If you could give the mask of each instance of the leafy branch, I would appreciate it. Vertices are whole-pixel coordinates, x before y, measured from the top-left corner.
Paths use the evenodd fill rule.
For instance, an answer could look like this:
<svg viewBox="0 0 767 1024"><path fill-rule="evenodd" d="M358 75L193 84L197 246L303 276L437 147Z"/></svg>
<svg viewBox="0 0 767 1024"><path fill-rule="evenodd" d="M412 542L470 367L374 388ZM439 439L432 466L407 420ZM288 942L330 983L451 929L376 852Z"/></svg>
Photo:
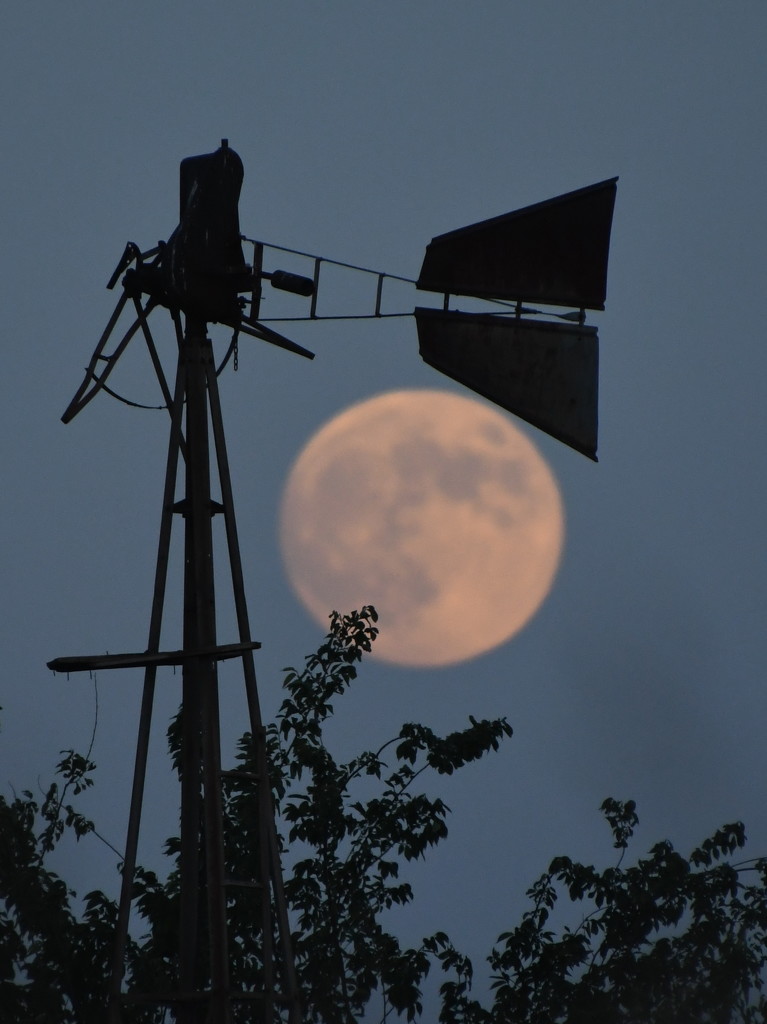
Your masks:
<svg viewBox="0 0 767 1024"><path fill-rule="evenodd" d="M367 607L347 615L332 614L328 637L300 670L286 669L284 701L266 736L274 798L289 872L285 882L307 1024L353 1024L380 998L382 1021L424 1017L423 983L434 966L441 971L439 1024L762 1024L767 1017L767 858L742 858L746 837L742 822L723 825L685 857L666 839L626 865L638 818L635 802L607 798L601 808L619 858L605 870L557 856L527 891L528 906L518 923L500 935L487 960L491 973L491 995L483 1002L473 992L475 967L440 930L409 949L384 927L385 912L414 900L404 870L447 836L448 805L419 789L429 771L442 778L498 749L512 733L506 719L470 720L466 727L440 737L423 724L405 723L396 736L343 762L336 759L325 742L324 728L377 636L375 609ZM11 1024L56 1021L65 1024L101 1024L116 913L114 903L101 892L87 893L76 913L74 892L46 864L46 857L68 830L78 839L97 831L66 797L81 795L94 783L90 748L85 758L65 750L41 803L28 791L0 801L0 1019ZM174 985L179 905L178 836L165 843L170 867L166 878L139 867L135 880L135 904L145 933L129 941L127 982L143 992ZM245 877L262 841L256 805L243 774L227 777L224 801L228 867L233 877ZM232 983L248 987L261 969L256 905L246 892L229 903ZM166 1011L134 1006L125 1024L161 1024ZM249 772L255 771L253 739L246 733L237 744L236 761ZM167 731L172 759L178 763L178 720Z"/></svg>

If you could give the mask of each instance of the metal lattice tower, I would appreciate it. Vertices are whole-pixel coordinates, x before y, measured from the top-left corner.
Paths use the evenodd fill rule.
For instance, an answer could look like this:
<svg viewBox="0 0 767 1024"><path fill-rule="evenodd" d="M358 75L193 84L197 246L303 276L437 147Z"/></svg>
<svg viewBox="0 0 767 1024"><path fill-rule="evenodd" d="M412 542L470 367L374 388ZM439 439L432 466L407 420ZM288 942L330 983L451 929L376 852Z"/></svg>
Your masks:
<svg viewBox="0 0 767 1024"><path fill-rule="evenodd" d="M68 671L143 666L145 674L110 992L108 1024L120 1024L125 1003L170 1006L181 1023L285 1020L297 1024L301 1019L266 761L265 736L259 708L253 650L261 645L251 640L223 424L212 349L204 323L188 318L179 348L151 618L146 654L60 659L50 663L55 670ZM177 990L170 992L121 992L139 834L157 666L172 664L182 666L181 757L180 911ZM253 744L254 772L223 772L221 767L217 662L237 657L242 663ZM251 784L258 809L260 841L252 878L228 877L222 815L222 780L234 774ZM260 917L252 926L260 932L262 957L261 986L244 992L230 986L227 911L227 894L236 887L254 890L259 895ZM173 521L181 517L184 523L184 574L183 649L160 653L159 647ZM216 633L212 518L223 516L240 642L219 646ZM221 500L216 502L211 495L211 433ZM184 498L175 500L179 461L185 465ZM207 965L199 961L202 942L207 941ZM250 1008L247 1017L235 1009L241 1004ZM207 905L200 906L201 890Z"/></svg>
<svg viewBox="0 0 767 1024"><path fill-rule="evenodd" d="M127 336L142 328L170 409L171 421L153 599L146 653L64 658L48 663L57 672L143 666L144 684L107 1014L108 1024L122 1024L126 1005L169 1007L180 1024L233 1024L238 1021L299 1023L302 1019L285 901L253 655L259 645L251 637L216 370L205 318L187 310L183 332L178 308L171 305L178 342L176 381L172 396L166 384L147 324L147 314L158 299L152 295L144 306L135 281L127 274L117 313L132 298L137 319ZM182 666L181 748L180 753L181 802L178 976L173 990L122 992L157 669L161 665ZM252 770L223 771L221 764L217 662L232 658L241 660L253 743ZM233 777L251 788L257 806L258 844L249 878L231 878L225 841L222 786ZM260 965L246 988L231 985L229 907L237 890L250 892L258 908L251 926L259 939ZM184 520L183 645L179 651L159 651L173 523ZM219 645L216 630L213 531L213 517L223 518L239 640L234 644ZM102 355L115 316L96 351L84 383L65 414L65 422L72 418L100 388L126 341L125 337L111 356ZM217 164L203 169L208 177L230 173L233 153L225 148L212 155ZM231 285L213 280L214 294L206 300L230 299ZM164 265L157 258L152 266L139 265L131 274L151 278ZM185 200L182 164L182 228L198 212ZM183 498L176 499L180 462L184 470ZM183 274L198 270L186 253ZM214 500L211 479L216 472L220 494ZM165 280L162 299L173 301Z"/></svg>
<svg viewBox="0 0 767 1024"><path fill-rule="evenodd" d="M411 315L382 311L382 290L386 278L407 279L244 238L240 233L238 207L243 165L224 139L217 152L181 161L180 222L168 241L146 252L129 242L108 287L122 279L123 292L91 359L84 381L62 418L67 423L101 390L116 395L106 383L132 336L143 335L171 420L153 598L146 652L131 654L59 658L47 664L57 672L143 667L144 681L106 1024L123 1024L128 1006L169 1008L178 1024L302 1024L302 1011L292 950L253 655L260 645L251 639L218 384L208 323L224 324L235 331L224 365L242 333L311 359L313 354L258 319L262 282L312 300L308 316L287 319L337 319L318 313L317 300L322 263L374 275L377 280L374 312L358 318ZM617 178L432 238L415 287L443 295L442 309L415 308L420 351L426 363L591 458L597 459L597 328L585 325L585 309L604 309L609 242ZM180 741L181 816L177 969L173 984L160 990L123 992L157 668L166 665L182 666ZM241 661L253 746L249 768L224 772L221 763L217 665L223 659ZM223 788L230 781L251 787L257 822L256 852L247 877L233 877L226 840ZM173 524L180 519L184 526L183 637L180 650L159 651ZM238 634L237 643L218 644L212 533L214 517L223 519ZM242 983L230 979L233 946L232 911L236 892L250 894L257 907L249 923L256 936L254 967ZM149 314L159 305L170 310L179 352L174 389L169 388L148 324ZM263 268L265 248L310 260L311 277ZM490 312L468 313L449 308L452 295L475 297L497 307ZM109 354L105 349L124 309L132 304L136 317ZM528 307L523 301L570 307L566 314ZM245 264L242 241L253 242L253 265ZM180 463L185 471L183 497L177 496Z"/></svg>

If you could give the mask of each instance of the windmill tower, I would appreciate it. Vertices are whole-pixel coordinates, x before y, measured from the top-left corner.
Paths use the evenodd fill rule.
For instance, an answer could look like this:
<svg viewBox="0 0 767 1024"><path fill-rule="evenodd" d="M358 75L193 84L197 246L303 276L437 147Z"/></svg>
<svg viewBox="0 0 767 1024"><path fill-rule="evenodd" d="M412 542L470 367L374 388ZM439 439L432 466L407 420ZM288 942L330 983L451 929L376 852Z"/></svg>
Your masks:
<svg viewBox="0 0 767 1024"><path fill-rule="evenodd" d="M136 653L56 658L48 667L63 672L143 667L144 681L107 1015L107 1024L123 1024L127 1006L168 1007L179 1024L302 1024L301 1000L293 957L270 785L265 732L260 713L253 653L260 645L251 638L217 376L244 333L311 359L313 355L258 319L262 282L312 300L308 319L323 319L317 308L320 271L324 258L297 253L312 262L312 277L262 269L267 244L253 241L253 263L244 262L238 210L243 164L224 139L217 152L182 160L180 175L180 223L167 242L146 252L129 242L108 286L122 285L122 293L86 371L86 377L62 418L68 422L102 390L113 394L107 381L131 338L143 335L171 419L153 597L146 651ZM610 231L617 178L432 239L415 287L444 295L442 309L415 308L421 355L427 363L594 459L597 441L597 331L585 323L585 309L604 309ZM178 938L174 976L150 991L124 991L125 966L157 669L168 664L182 667L179 770L181 782ZM248 771L224 771L221 762L217 665L227 658L241 662L253 749ZM251 788L257 821L257 846L246 878L234 873L226 841L223 787L231 780ZM184 527L183 638L178 650L159 650L172 531L176 523ZM214 521L223 523L236 619L237 641L218 643L213 547ZM257 939L246 982L229 978L233 942L231 908L236 892L251 894L254 909L249 926ZM167 382L147 319L156 307L166 307L174 324L178 351L174 386ZM229 351L217 368L207 328L211 322L226 325L234 331ZM471 313L449 308L454 295L474 296L498 305L492 313ZM132 306L135 318L116 344L110 340L123 310ZM382 287L388 275L355 267L378 278L373 318L382 316ZM540 310L522 304L532 302L571 309L565 313Z"/></svg>
<svg viewBox="0 0 767 1024"><path fill-rule="evenodd" d="M238 293L256 282L242 255L237 205L242 178L240 159L225 143L216 153L186 160L181 164L181 219L167 244L144 254L130 244L109 285L114 286L124 271L123 294L92 359L83 384L62 418L67 423L101 390L130 338L142 330L168 405L171 420L155 580L147 650L143 653L55 659L49 666L59 672L143 667L144 683L109 999L108 1024L121 1024L126 1005L168 1006L181 1024L246 1020L271 1024L278 1019L300 1024L301 1014L280 865L253 654L260 645L251 638L214 354L206 329L210 321L236 323L241 313ZM181 788L180 880L177 979L167 991L122 992L157 667L165 665L182 666L182 691L180 768ZM233 658L241 662L253 741L252 771L224 771L221 764L217 667L219 661ZM225 841L222 788L232 776L251 787L257 807L259 842L249 877L231 877ZM237 889L254 893L256 910L252 926L259 936L260 955L248 988L232 986L229 976L231 934L226 912ZM172 530L175 523L184 523L183 640L180 650L159 651ZM237 643L219 644L217 634L213 549L213 519L223 519L238 634ZM165 380L149 328L147 315L158 303L169 307L176 328L178 351L175 384L172 391ZM137 317L109 356L103 354L121 311L131 301ZM183 466L183 488L178 494L179 466Z"/></svg>

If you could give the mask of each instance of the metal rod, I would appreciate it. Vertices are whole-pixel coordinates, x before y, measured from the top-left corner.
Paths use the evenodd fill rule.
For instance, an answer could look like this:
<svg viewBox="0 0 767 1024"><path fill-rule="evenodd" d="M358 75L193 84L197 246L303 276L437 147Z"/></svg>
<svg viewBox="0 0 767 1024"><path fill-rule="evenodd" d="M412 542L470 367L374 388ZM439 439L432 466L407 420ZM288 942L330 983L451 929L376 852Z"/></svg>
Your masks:
<svg viewBox="0 0 767 1024"><path fill-rule="evenodd" d="M242 240L252 244L315 260L321 260L336 266L365 273L374 274L383 273L386 277L412 284L417 283L414 279L378 271L349 263L320 256L299 250L263 241L257 241L241 234Z"/></svg>
<svg viewBox="0 0 767 1024"><path fill-rule="evenodd" d="M179 857L180 892L179 943L179 989L184 992L200 988L198 958L200 863L199 840L200 836L201 786L200 707L199 661L184 664L182 675L181 746L179 765L181 788L180 848ZM196 453L199 442L193 416L190 416L190 364L193 360L188 327L181 347L180 362L183 367L186 401L186 451L184 573L183 646L194 649L198 642L196 587L196 549L194 529L189 526L193 513L190 500ZM181 1024L194 1024L195 1017L191 1010L185 1009L177 1016Z"/></svg>
<svg viewBox="0 0 767 1024"><path fill-rule="evenodd" d="M200 773L204 788L206 886L208 902L209 967L212 992L211 1019L224 1024L228 1021L228 956L223 882L224 874L220 772L218 697L215 660L203 657L184 665L183 745L182 763L186 779L182 778L182 852L181 891L182 915L190 922L191 915L197 916L197 896L199 885L200 795ZM216 645L216 633L208 425L207 377L213 366L212 346L206 336L206 324L188 317L183 346L186 371L186 426L187 454L184 594L184 647L195 649ZM182 990L192 989L196 943L188 943L182 931L184 944Z"/></svg>
<svg viewBox="0 0 767 1024"><path fill-rule="evenodd" d="M413 310L406 312L386 313L331 315L299 316L265 317L258 322L262 325L268 323L291 322L303 322L309 320L326 321L361 320L385 318L404 318L413 316Z"/></svg>
<svg viewBox="0 0 767 1024"><path fill-rule="evenodd" d="M151 360L165 401L170 411L172 404L172 400L170 392L151 332L149 328L148 321L141 304L138 299L134 297L134 304Z"/></svg>
<svg viewBox="0 0 767 1024"><path fill-rule="evenodd" d="M125 967L125 956L133 885L135 874L137 851L151 724L156 668L152 666L146 668L142 699L126 844L125 856L122 869L121 889L113 950L109 997L108 1021L112 1024L119 1024L120 1018L119 1002Z"/></svg>
<svg viewBox="0 0 767 1024"><path fill-rule="evenodd" d="M265 1000L262 1019L266 1023L272 1020L274 983L270 881L272 870L269 854L268 822L273 820L264 742L264 733L257 693L255 669L252 653L243 657L243 669L257 772L260 778L257 792L259 831L257 880L261 885L260 926L262 950L263 986ZM250 630L236 522L234 512L233 494L216 376L211 372L208 382L211 416L222 500L236 614L240 641L250 641Z"/></svg>
<svg viewBox="0 0 767 1024"><path fill-rule="evenodd" d="M119 1000L125 966L125 956L145 782L156 671L156 666L147 666L145 674L125 852L122 874L121 890L113 953L108 1020L113 1024L119 1024L120 1018ZM171 410L172 427L169 441L153 597L148 640L148 651L157 652L159 648L166 585L181 432L181 420L183 412L184 384L181 365L179 361Z"/></svg>
<svg viewBox="0 0 767 1024"><path fill-rule="evenodd" d="M313 285L314 285L311 301L310 314L310 318L315 318L317 306L319 287L320 270L322 261L322 257L316 257L314 260Z"/></svg>
<svg viewBox="0 0 767 1024"><path fill-rule="evenodd" d="M280 940L290 1024L301 1024L300 999L292 948L276 831L265 740L265 730L262 723L253 653L247 650L243 655L243 669L257 774L260 780L258 791L259 820L261 832L259 847L259 869L262 888L261 922L265 996L264 1021L271 1022L271 1006L275 996L274 981L270 880L274 898L277 928ZM251 643L251 636L229 464L216 374L209 369L208 385L211 419L217 462L237 623L241 643Z"/></svg>
<svg viewBox="0 0 767 1024"><path fill-rule="evenodd" d="M254 241L253 272L254 284L251 297L250 314L250 320L259 320L260 304L262 293L262 286L261 281L263 266L263 252L264 246L260 243Z"/></svg>
<svg viewBox="0 0 767 1024"><path fill-rule="evenodd" d="M91 393L83 397L89 385L95 378L95 368L98 361L101 357L101 353L112 331L118 320L127 301L128 295L124 292L121 296L101 336L87 368L85 378L61 418L64 423L68 423L91 399L98 392L96 387Z"/></svg>
<svg viewBox="0 0 767 1024"><path fill-rule="evenodd" d="M239 540L234 511L234 503L230 472L217 379L214 372L209 372L207 381L210 406L211 426L214 441L222 503L224 510L224 521L232 581L233 595L240 643L248 643L252 642L246 598ZM252 655L248 658L246 654L243 660L253 662ZM252 669L253 679L255 684L255 668ZM259 726L261 722L259 710Z"/></svg>

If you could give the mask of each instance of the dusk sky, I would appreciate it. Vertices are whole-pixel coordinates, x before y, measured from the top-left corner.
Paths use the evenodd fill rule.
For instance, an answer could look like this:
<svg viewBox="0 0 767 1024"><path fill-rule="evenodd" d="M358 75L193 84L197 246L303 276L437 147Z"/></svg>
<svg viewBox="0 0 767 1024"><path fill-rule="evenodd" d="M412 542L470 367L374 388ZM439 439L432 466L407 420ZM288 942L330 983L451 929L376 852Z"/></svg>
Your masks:
<svg viewBox="0 0 767 1024"><path fill-rule="evenodd" d="M142 650L146 645L168 433L168 413L135 410L102 394L67 427L59 422L117 298L104 287L128 239L149 249L177 224L179 160L214 150L225 136L245 163L240 222L248 236L414 279L432 236L618 175L605 312L588 315L600 334L600 437L598 465L523 424L559 482L566 520L562 565L542 609L515 639L478 658L450 667L416 669L369 661L330 731L338 756L380 746L406 720L451 732L475 717L507 716L515 732L501 752L434 786L452 809L449 839L410 873L417 899L391 925L406 942L441 928L478 961L521 914L524 891L557 853L607 865L614 852L598 806L608 796L638 801L637 854L666 837L685 853L723 822L745 820L753 854L767 854L765 746L765 441L767 215L764 201L767 8L761 0L617 3L604 1L312 3L53 3L6 4L0 19L2 278L3 582L0 780L6 794L47 781L62 749L89 747L98 690L97 785L83 804L112 843L123 845L141 691L140 671L54 677L45 663L57 656ZM282 667L301 664L323 636L289 586L279 553L277 518L283 486L294 459L321 424L353 403L401 387L466 392L421 362L413 319L297 324L283 331L316 353L313 363L254 340L241 340L238 373L226 369L220 382L253 633L263 644L256 663L265 716L278 706ZM159 869L161 841L175 828L178 795L164 760L164 727L179 698L180 676L164 670L139 859ZM60 852L57 864L76 889L117 888L116 859L94 838ZM121 367L120 389L136 401L160 404L150 365L138 342ZM241 679L228 662L221 679L226 742L246 728ZM174 563L164 647L178 648L179 566ZM403 287L395 298L405 311L440 299ZM175 343L163 315L155 314L155 339L166 357ZM236 639L222 600L219 640ZM338 277L338 311L357 292Z"/></svg>

